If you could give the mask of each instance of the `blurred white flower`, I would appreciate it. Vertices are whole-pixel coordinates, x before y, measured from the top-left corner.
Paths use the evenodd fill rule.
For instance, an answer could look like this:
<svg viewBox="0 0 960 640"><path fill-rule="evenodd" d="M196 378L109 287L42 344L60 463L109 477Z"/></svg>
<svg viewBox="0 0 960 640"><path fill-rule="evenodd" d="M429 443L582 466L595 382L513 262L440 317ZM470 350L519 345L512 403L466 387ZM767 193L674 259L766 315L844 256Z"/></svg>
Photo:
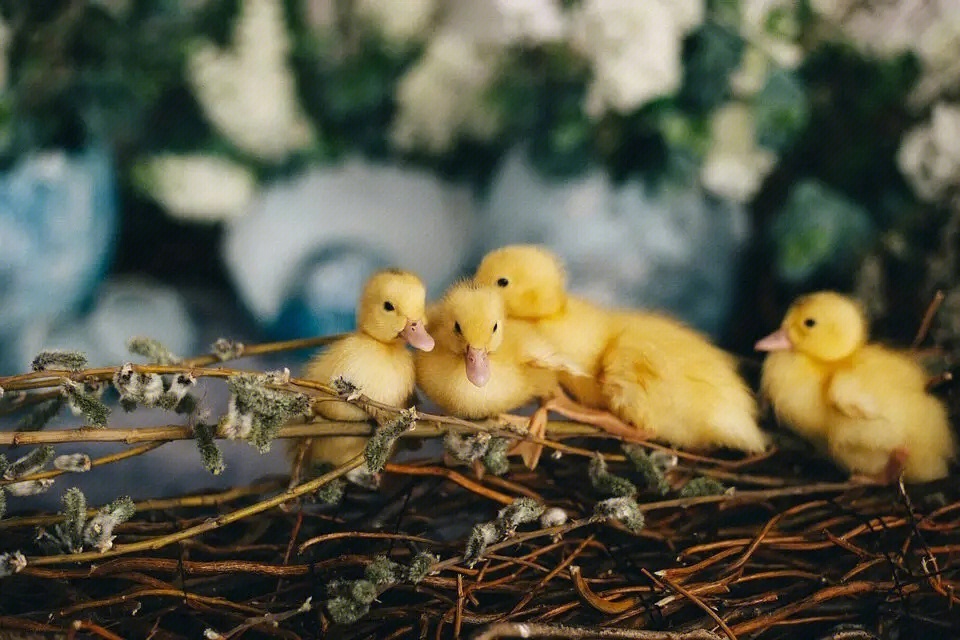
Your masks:
<svg viewBox="0 0 960 640"><path fill-rule="evenodd" d="M499 44L505 46L519 43L534 44L557 41L566 37L568 29L568 17L562 8L560 0L449 0L445 11L447 28L464 34L478 42Z"/></svg>
<svg viewBox="0 0 960 640"><path fill-rule="evenodd" d="M882 55L892 55L915 48L928 28L960 10L957 0L811 0L811 8L826 20L839 26L850 39L866 52Z"/></svg>
<svg viewBox="0 0 960 640"><path fill-rule="evenodd" d="M685 33L701 14L696 13L695 3L686 1L676 4L668 0L586 0L573 14L573 43L593 65L593 80L588 91L586 110L594 118L609 110L626 114L654 99L674 92L679 88L682 76L681 59L681 42Z"/></svg>
<svg viewBox="0 0 960 640"><path fill-rule="evenodd" d="M945 91L955 88L960 82L960 3L958 3L956 9L930 25L919 39L916 51L922 65L923 75L912 97L913 102L923 105L927 104Z"/></svg>
<svg viewBox="0 0 960 640"><path fill-rule="evenodd" d="M683 32L688 32L693 30L701 25L704 19L706 6L705 0L668 0L666 4L673 14L678 28Z"/></svg>
<svg viewBox="0 0 960 640"><path fill-rule="evenodd" d="M221 157L201 154L189 155L164 154L152 157L138 164L135 169L135 178L138 185L173 217L191 221L214 222L233 217L242 212L255 192L256 180L253 174L243 166Z"/></svg>
<svg viewBox="0 0 960 640"><path fill-rule="evenodd" d="M428 37L431 24L437 8L437 0L359 0L356 5L357 15L374 26L388 42L397 45L404 45L411 42L424 40Z"/></svg>
<svg viewBox="0 0 960 640"><path fill-rule="evenodd" d="M304 17L306 22L312 29L320 31L326 30L336 26L337 18L336 0L304 0L303 5Z"/></svg>
<svg viewBox="0 0 960 640"><path fill-rule="evenodd" d="M281 0L244 0L235 29L233 47L223 50L210 42L200 44L188 59L188 76L194 92L208 119L226 138L240 149L263 160L274 162L282 161L292 153L313 144L314 133L298 103L294 75L286 65L290 43L284 20Z"/></svg>
<svg viewBox="0 0 960 640"><path fill-rule="evenodd" d="M758 191L764 179L776 164L777 158L776 154L757 145L752 114L748 105L735 102L720 108L713 115L711 123L711 145L701 169L701 182L705 189L717 195L739 203L748 202Z"/></svg>
<svg viewBox="0 0 960 640"><path fill-rule="evenodd" d="M763 88L771 69L770 59L766 53L753 45L747 44L742 55L740 65L730 76L730 84L735 96L742 98L751 98Z"/></svg>
<svg viewBox="0 0 960 640"><path fill-rule="evenodd" d="M747 42L764 53L776 64L785 68L795 68L800 62L804 53L796 41L799 36L798 3L793 0L744 0L741 4L742 33Z"/></svg>
<svg viewBox="0 0 960 640"><path fill-rule="evenodd" d="M462 134L478 139L488 139L496 133L499 125L497 114L486 102L485 94L492 84L499 51L486 49L460 33L446 32L435 37L420 60L399 81L396 97L398 105L398 112L392 126L391 137L398 147L406 149L420 148L433 153L442 153L452 148L458 136Z"/></svg>
<svg viewBox="0 0 960 640"><path fill-rule="evenodd" d="M935 105L929 123L917 127L905 136L897 157L899 168L921 199L933 201L946 194L949 189L960 185L960 107L941 103Z"/></svg>

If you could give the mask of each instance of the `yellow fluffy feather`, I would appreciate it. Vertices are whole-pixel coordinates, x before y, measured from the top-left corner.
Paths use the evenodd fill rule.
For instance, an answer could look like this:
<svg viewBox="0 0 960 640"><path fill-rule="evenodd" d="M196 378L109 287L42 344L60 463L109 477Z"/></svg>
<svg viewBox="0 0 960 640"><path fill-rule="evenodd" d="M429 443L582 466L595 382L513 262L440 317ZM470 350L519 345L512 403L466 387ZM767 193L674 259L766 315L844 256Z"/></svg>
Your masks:
<svg viewBox="0 0 960 640"><path fill-rule="evenodd" d="M910 355L868 342L868 326L861 308L853 300L833 292L820 292L799 298L789 309L779 330L757 343L757 349L770 352L765 360L760 390L769 399L779 419L826 451L849 472L889 482L902 472L906 481L923 482L944 477L956 452L956 442L943 404L926 391L927 375Z"/></svg>
<svg viewBox="0 0 960 640"><path fill-rule="evenodd" d="M611 411L631 426L633 435L642 429L647 435L684 447L700 449L724 446L749 451L761 451L768 441L756 424L756 407L752 394L737 373L735 360L695 331L668 317L635 311L609 311L566 293L564 268L553 254L536 245L514 245L493 251L484 258L474 278L480 283L498 286L502 291L509 317L526 320L569 361L588 374L587 378L560 375L561 384L582 404ZM630 432L614 431L629 437Z"/></svg>
<svg viewBox="0 0 960 640"><path fill-rule="evenodd" d="M421 350L433 349L434 341L425 328L425 287L414 274L397 270L377 272L365 284L358 306L356 331L329 346L310 361L303 372L304 378L330 384L339 377L354 385L365 395L375 401L396 406L405 406L413 396L415 385L415 371L412 353L406 348L407 343ZM366 439L359 437L314 437L304 463L328 462L338 466L362 452ZM362 421L371 418L368 414L354 405L338 400L315 402L315 413L326 419L341 421Z"/></svg>
<svg viewBox="0 0 960 640"><path fill-rule="evenodd" d="M471 419L480 419L498 416L526 404L535 398L548 395L557 385L556 374L547 368L550 356L546 351L539 354L527 348L535 342L534 335L527 341L524 327L506 322L501 295L495 289L460 283L451 288L440 302L430 309L429 322L438 347L431 352L419 352L415 357L418 385L426 396L451 415Z"/></svg>

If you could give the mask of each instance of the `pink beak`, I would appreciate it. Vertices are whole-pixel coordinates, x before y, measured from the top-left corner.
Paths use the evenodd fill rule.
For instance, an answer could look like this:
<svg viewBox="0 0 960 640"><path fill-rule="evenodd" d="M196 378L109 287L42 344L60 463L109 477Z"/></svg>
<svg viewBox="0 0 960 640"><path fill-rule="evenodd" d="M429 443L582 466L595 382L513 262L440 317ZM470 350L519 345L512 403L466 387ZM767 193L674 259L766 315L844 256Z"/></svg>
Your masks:
<svg viewBox="0 0 960 640"><path fill-rule="evenodd" d="M755 345L755 349L759 351L771 352L776 351L789 350L793 349L793 345L784 329L781 329L759 340Z"/></svg>
<svg viewBox="0 0 960 640"><path fill-rule="evenodd" d="M420 350L429 352L434 348L435 342L433 338L426 330L422 321L412 322L409 321L399 335L411 346Z"/></svg>
<svg viewBox="0 0 960 640"><path fill-rule="evenodd" d="M466 374L469 381L478 387L482 387L489 381L490 375L490 367L488 355L485 350L467 346L465 358Z"/></svg>

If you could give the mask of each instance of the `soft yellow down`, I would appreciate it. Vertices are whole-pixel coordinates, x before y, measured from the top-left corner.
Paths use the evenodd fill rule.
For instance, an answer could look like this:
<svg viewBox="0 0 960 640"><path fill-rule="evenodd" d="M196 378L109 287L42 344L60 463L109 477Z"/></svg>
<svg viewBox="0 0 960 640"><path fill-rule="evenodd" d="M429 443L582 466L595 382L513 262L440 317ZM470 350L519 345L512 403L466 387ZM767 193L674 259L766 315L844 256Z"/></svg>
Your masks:
<svg viewBox="0 0 960 640"><path fill-rule="evenodd" d="M418 352L415 357L418 385L425 395L449 414L468 419L480 419L498 416L528 403L533 399L548 396L557 386L556 372L551 371L551 354L548 347L524 326L505 320L502 297L496 289L464 282L454 285L429 312L429 325L438 345L432 352ZM478 386L467 377L467 349L473 349L481 359L486 357L490 375L484 385Z"/></svg>
<svg viewBox="0 0 960 640"><path fill-rule="evenodd" d="M419 330L420 340L425 333L425 289L421 281L411 273L393 270L375 273L365 285L358 305L357 331L328 346L306 365L303 377L328 384L341 377L356 386L365 395L375 401L395 406L406 406L413 396L415 385L415 371L412 353L406 348L407 341L401 334ZM312 463L327 462L337 465L343 464L363 450L366 439L361 437L318 437L313 439L311 449L304 461L305 467ZM364 411L346 402L332 400L315 403L315 412L325 419L341 421L362 421L371 418ZM428 340L420 345L431 345Z"/></svg>
<svg viewBox="0 0 960 640"><path fill-rule="evenodd" d="M769 352L763 367L761 389L781 421L825 450L848 472L890 481L889 469L902 470L905 481L922 482L944 477L956 452L956 442L943 404L926 390L927 377L921 366L909 355L875 344L867 344L868 330L864 313L854 301L835 292L820 292L799 298L789 309L779 331L758 342L757 348Z"/></svg>
<svg viewBox="0 0 960 640"><path fill-rule="evenodd" d="M498 286L504 297L508 317L525 320L570 363L589 374L587 379L560 375L562 385L583 404L611 410L621 419L659 439L681 447L696 449L727 447L753 452L765 449L767 439L756 423L756 404L750 391L736 371L735 360L695 331L665 316L635 311L609 311L565 293L566 277L558 259L544 248L532 245L514 245L495 250L483 259L474 278L478 283Z"/></svg>

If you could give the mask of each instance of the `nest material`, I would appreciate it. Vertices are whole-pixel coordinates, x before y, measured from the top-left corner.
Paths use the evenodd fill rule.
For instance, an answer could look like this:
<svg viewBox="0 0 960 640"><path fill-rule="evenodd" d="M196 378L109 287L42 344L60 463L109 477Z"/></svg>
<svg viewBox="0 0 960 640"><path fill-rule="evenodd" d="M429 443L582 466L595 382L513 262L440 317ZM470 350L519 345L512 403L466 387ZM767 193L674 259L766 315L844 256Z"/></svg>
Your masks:
<svg viewBox="0 0 960 640"><path fill-rule="evenodd" d="M350 486L338 505L322 505L310 498L362 462L362 458L285 490L285 477L217 494L153 500L138 504L135 517L115 527L110 550L42 555L35 542L37 526L51 528L61 519L56 514L16 515L0 521L1 552L19 549L28 556L26 566L0 579L0 637L199 638L380 638L535 637L682 640L812 637L841 639L960 636L960 489L953 478L920 487L853 485L808 451L784 446L773 455L741 460L697 456L650 445L622 453L618 443L579 425L550 424L546 437L563 456L545 456L536 472L513 464L504 476L477 476L473 467L444 467L441 453L418 453L416 459L386 464L376 493ZM155 449L167 441L194 437L189 427L19 432L12 440L37 444L89 440L154 440L93 462L94 467ZM38 373L0 380L11 391L27 391L6 408L14 413L48 400L63 379L111 378L115 369ZM464 559L471 528L513 513L504 507L525 496L524 504L549 507L549 523L519 518ZM637 501L644 527L633 533L617 521L593 518L598 503L607 499ZM278 437L372 432L369 426L314 423L282 427ZM452 428L470 428L470 424L421 413L418 428L400 438L440 438ZM350 624L336 624L329 603L363 596ZM371 563L402 575L419 562L418 579L379 582L369 577ZM230 371L199 368L213 360L199 358L180 365L200 377L225 377ZM270 385L333 394L338 392L283 377ZM680 461L661 478L651 469L674 454ZM176 373L168 367L140 367L145 372ZM64 472L57 469L27 476L51 478ZM611 487L629 490L612 499Z"/></svg>
<svg viewBox="0 0 960 640"><path fill-rule="evenodd" d="M332 625L324 606L331 582L361 578L365 567L381 554L401 564L422 550L454 562L464 551L463 526L492 518L502 502L524 494L567 511L573 521L590 514L598 497L584 480L589 459L569 456L545 461L535 473L514 467L506 480L488 476L481 481L434 464L388 465L380 493L351 489L338 507L270 510L160 549L76 564L44 565L36 561L1 582L3 606L0 628L67 634L74 622L103 629L102 637L199 638L208 628L229 637L230 630L244 629L244 637L467 637L493 623L507 621L651 631L706 629L741 638L827 637L839 623L855 623L880 637L950 637L960 626L956 592L960 573L955 557L960 549L960 497L952 482L922 489L811 485L798 478L767 475L788 467L783 455L735 469L721 462L686 462L670 474L674 485L698 475L720 475L735 493L681 499L640 492L647 526L636 536L613 524L583 524L559 536L541 535L535 526L522 528L500 548L489 552L471 569L459 561L416 585L400 584L380 594L367 615L349 626ZM170 534L234 511L270 493L262 486L205 501L216 506L186 507L188 500L171 499L115 529L119 545ZM11 518L1 522L5 547L30 549L37 519ZM609 469L628 478L636 475L626 463L612 460ZM297 613L308 597L315 607Z"/></svg>

